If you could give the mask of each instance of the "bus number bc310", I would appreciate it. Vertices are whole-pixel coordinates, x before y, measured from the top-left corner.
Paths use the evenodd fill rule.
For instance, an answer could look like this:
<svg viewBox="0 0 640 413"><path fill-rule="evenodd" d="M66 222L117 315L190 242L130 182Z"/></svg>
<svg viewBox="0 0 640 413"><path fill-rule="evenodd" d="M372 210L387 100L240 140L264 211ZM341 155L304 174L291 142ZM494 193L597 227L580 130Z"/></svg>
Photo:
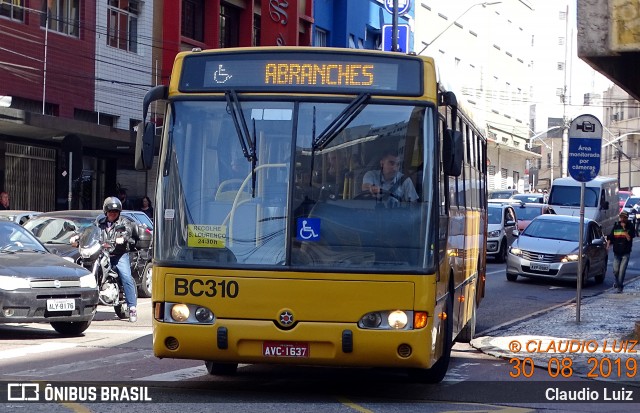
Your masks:
<svg viewBox="0 0 640 413"><path fill-rule="evenodd" d="M239 286L237 282L232 280L230 281L225 280L219 281L211 279L204 280L196 278L194 279L176 278L174 284L174 294L177 296L185 296L189 295L199 297L203 295L207 297L214 297L219 296L222 298L236 298L239 293Z"/></svg>

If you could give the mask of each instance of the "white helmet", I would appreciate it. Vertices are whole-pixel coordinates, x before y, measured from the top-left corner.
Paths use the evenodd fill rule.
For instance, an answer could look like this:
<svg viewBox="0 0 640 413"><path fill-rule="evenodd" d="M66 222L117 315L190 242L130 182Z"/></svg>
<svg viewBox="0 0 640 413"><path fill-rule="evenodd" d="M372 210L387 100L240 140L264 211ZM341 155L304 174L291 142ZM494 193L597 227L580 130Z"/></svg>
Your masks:
<svg viewBox="0 0 640 413"><path fill-rule="evenodd" d="M104 202L103 205L103 211L105 214L109 211L116 210L120 212L121 210L122 212L122 204L120 200L116 197L107 197Z"/></svg>

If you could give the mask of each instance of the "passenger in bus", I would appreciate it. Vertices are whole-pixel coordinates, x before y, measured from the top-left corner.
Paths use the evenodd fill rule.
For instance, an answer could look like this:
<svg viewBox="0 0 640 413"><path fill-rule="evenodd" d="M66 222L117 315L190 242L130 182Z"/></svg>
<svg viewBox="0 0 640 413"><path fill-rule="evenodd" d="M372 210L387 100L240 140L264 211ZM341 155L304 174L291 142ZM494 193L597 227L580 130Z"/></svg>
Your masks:
<svg viewBox="0 0 640 413"><path fill-rule="evenodd" d="M399 171L400 163L398 155L394 152L388 152L384 153L380 161L380 169L368 171L364 176L362 186L362 190L369 193L378 199L386 200L387 198L396 202L413 202L418 200L418 195L412 182L407 175L404 175Z"/></svg>
<svg viewBox="0 0 640 413"><path fill-rule="evenodd" d="M315 179L321 188L321 197L325 196L331 199L341 198L343 194L344 182L347 171L344 160L337 151L331 151L326 156L326 166L323 173L315 172Z"/></svg>

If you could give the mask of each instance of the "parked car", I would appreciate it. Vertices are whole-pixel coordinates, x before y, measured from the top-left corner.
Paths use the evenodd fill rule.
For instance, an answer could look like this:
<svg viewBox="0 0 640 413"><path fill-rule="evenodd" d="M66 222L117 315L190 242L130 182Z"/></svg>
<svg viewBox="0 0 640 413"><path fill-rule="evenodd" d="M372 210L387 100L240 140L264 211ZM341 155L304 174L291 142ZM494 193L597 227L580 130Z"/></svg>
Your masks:
<svg viewBox="0 0 640 413"><path fill-rule="evenodd" d="M493 190L489 192L489 199L508 199L512 197L513 195L518 194L518 190L516 189L506 189L502 190Z"/></svg>
<svg viewBox="0 0 640 413"><path fill-rule="evenodd" d="M95 277L90 271L68 260L49 252L32 233L16 223L0 220L0 301L2 308L0 315L0 323L49 323L58 332L65 335L79 335L87 329L93 320L98 303L98 291Z"/></svg>
<svg viewBox="0 0 640 413"><path fill-rule="evenodd" d="M545 204L541 203L528 203L518 202L513 204L517 219L517 229L522 232L530 223L534 218L540 215L547 214L555 214L552 208Z"/></svg>
<svg viewBox="0 0 640 413"><path fill-rule="evenodd" d="M516 230L516 214L511 203L498 203L490 202L488 205L488 226L487 249L487 257L493 258L498 262L506 262L508 248L514 239L513 230Z"/></svg>
<svg viewBox="0 0 640 413"><path fill-rule="evenodd" d="M25 228L29 230L48 248L53 252L63 257L67 257L77 264L81 263L78 248L71 245L70 238L79 233L88 226L93 224L105 214L100 210L67 210L42 213L25 224ZM152 250L150 244L142 248L129 253L132 267L132 274L138 286L138 293L140 297L151 297L151 267ZM139 224L152 234L153 228L153 223L143 211L122 211L121 215L133 224Z"/></svg>
<svg viewBox="0 0 640 413"><path fill-rule="evenodd" d="M509 250L507 261L506 279L510 281L516 281L518 276L573 280L577 280L579 255L581 249L583 256L583 271L581 279L584 286L591 277L597 283L602 283L605 279L608 258L605 239L601 227L597 222L584 217L583 247L579 248L579 236L580 218L571 216L546 214L534 218L527 228L519 234Z"/></svg>
<svg viewBox="0 0 640 413"><path fill-rule="evenodd" d="M16 223L20 225L24 225L29 219L41 213L37 211L19 210L2 210L0 213L0 220L11 221Z"/></svg>
<svg viewBox="0 0 640 413"><path fill-rule="evenodd" d="M526 203L537 203L542 204L546 203L546 195L541 193L529 193L525 194L515 194L510 198L517 201L520 201Z"/></svg>

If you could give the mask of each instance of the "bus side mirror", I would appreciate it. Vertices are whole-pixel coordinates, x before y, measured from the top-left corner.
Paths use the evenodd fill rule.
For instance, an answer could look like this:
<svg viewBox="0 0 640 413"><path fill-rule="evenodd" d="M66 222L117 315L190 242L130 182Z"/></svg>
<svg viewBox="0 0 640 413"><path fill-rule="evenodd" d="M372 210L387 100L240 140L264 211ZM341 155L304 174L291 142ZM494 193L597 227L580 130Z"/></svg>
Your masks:
<svg viewBox="0 0 640 413"><path fill-rule="evenodd" d="M147 170L151 169L154 157L155 131L155 124L151 122L146 122L144 125L140 124L138 128L136 140L135 161L135 168L138 170Z"/></svg>
<svg viewBox="0 0 640 413"><path fill-rule="evenodd" d="M460 176L462 171L463 153L463 141L461 132L457 131L452 131L451 129L447 129L444 135L442 153L443 165L444 173L450 176Z"/></svg>

